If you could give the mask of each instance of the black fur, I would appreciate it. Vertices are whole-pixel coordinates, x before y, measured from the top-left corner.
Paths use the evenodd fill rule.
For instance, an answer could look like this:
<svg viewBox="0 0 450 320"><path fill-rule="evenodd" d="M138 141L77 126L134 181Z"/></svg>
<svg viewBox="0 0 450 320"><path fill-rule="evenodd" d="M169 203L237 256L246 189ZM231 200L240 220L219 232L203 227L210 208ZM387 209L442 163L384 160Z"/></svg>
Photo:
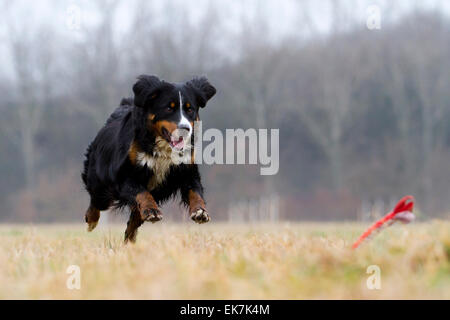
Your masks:
<svg viewBox="0 0 450 320"><path fill-rule="evenodd" d="M205 106L207 101L215 94L216 90L205 78L196 78L184 84L174 84L163 81L154 76L144 76L139 77L133 88L134 98L127 98L122 100L119 107L108 118L105 125L99 132L94 140L87 149L82 179L87 190L91 197L90 209L94 208L103 211L113 206L121 208L127 206L132 209L138 207L136 197L140 192L149 191L158 205L180 193L183 204L189 205L189 190L198 193L203 199L203 189L197 164L188 164L172 165L169 170L164 181L152 190L147 190L148 183L154 174L152 170L133 161L130 157L130 148L132 143L136 143L141 151L154 157L155 139L159 136L167 139L167 129L163 126L164 134L155 129L154 125L161 123L177 124L182 117L178 105L178 95L182 93L183 113L190 122L198 118L199 108ZM152 115L154 120L149 120Z"/></svg>

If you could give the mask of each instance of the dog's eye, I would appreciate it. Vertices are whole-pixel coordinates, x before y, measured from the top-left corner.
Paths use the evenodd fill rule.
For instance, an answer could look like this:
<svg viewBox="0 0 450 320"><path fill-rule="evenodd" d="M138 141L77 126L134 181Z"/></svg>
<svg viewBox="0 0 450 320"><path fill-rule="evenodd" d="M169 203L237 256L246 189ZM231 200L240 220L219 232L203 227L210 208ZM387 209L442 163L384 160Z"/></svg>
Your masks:
<svg viewBox="0 0 450 320"><path fill-rule="evenodd" d="M192 114L194 110L192 109L194 108L189 107L186 109L187 113L191 114L191 112Z"/></svg>
<svg viewBox="0 0 450 320"><path fill-rule="evenodd" d="M173 112L174 111L174 107L170 106L168 106L167 108L166 106L166 111L169 112Z"/></svg>
<svg viewBox="0 0 450 320"><path fill-rule="evenodd" d="M168 107L166 107L166 111L171 112L173 111L175 107L175 103L173 102L172 101Z"/></svg>

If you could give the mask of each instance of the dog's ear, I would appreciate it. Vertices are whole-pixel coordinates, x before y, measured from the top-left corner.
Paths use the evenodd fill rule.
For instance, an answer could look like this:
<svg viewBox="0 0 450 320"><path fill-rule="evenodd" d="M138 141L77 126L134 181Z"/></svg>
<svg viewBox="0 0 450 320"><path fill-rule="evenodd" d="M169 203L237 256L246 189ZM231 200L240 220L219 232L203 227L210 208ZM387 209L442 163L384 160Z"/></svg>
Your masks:
<svg viewBox="0 0 450 320"><path fill-rule="evenodd" d="M139 107L144 107L148 100L156 98L163 86L163 82L155 76L149 75L140 75L137 79L139 80L134 84L133 88L134 96L135 94L134 100L134 104Z"/></svg>
<svg viewBox="0 0 450 320"><path fill-rule="evenodd" d="M216 90L208 81L206 77L201 77L199 78L195 78L188 82L187 81L187 86L193 88L196 94L198 101L199 106L203 108L204 107L205 107L207 102L216 94Z"/></svg>

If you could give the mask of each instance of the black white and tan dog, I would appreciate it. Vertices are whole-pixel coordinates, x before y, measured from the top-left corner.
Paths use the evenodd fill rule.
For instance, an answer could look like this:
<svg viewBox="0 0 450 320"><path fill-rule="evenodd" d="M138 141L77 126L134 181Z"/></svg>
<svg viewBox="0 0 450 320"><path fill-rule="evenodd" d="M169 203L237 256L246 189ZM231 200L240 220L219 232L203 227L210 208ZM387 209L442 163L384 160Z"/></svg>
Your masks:
<svg viewBox="0 0 450 320"><path fill-rule="evenodd" d="M207 102L215 95L216 90L203 76L182 84L175 84L160 80L155 76L141 75L133 86L134 98L123 99L119 107L114 111L87 150L82 179L90 196L90 204L85 216L89 232L95 228L100 217L100 211L106 210L112 207L117 208L129 207L131 212L125 233L125 242L136 240L137 230L145 221L157 222L163 218L158 205L180 193L182 202L188 207L191 219L198 223L208 222L210 218L206 210L200 175L196 163L173 162L172 153L176 152L181 154L188 151L194 140L194 121L199 120L199 109L205 107Z"/></svg>

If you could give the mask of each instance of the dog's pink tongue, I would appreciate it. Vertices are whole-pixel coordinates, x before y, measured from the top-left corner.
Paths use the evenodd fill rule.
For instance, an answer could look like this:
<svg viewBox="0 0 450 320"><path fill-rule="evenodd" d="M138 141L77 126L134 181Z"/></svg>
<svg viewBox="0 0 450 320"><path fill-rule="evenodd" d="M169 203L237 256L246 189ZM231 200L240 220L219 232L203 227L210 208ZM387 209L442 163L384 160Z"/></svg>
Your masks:
<svg viewBox="0 0 450 320"><path fill-rule="evenodd" d="M173 146L177 149L183 149L184 145L184 141L183 137L179 137L178 140L172 140L172 142Z"/></svg>

